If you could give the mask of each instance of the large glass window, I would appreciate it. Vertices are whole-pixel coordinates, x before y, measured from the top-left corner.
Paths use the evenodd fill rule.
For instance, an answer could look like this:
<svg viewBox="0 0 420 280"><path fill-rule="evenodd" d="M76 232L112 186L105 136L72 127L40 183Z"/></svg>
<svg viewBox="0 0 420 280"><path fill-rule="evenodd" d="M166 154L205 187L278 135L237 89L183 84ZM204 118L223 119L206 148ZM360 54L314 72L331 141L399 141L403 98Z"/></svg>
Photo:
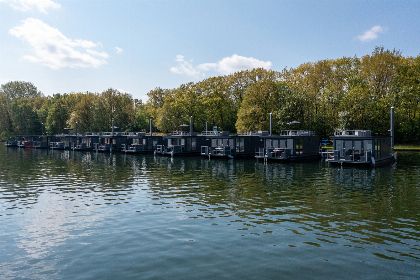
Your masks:
<svg viewBox="0 0 420 280"><path fill-rule="evenodd" d="M196 138L192 138L191 141L192 150L196 150Z"/></svg>
<svg viewBox="0 0 420 280"><path fill-rule="evenodd" d="M290 149L293 149L294 146L293 139L287 139L286 147Z"/></svg>
<svg viewBox="0 0 420 280"><path fill-rule="evenodd" d="M295 153L298 154L302 154L303 152L303 139L295 139Z"/></svg>
<svg viewBox="0 0 420 280"><path fill-rule="evenodd" d="M287 140L286 139L282 140L284 139L280 140L280 144L279 147L282 148L287 148Z"/></svg>

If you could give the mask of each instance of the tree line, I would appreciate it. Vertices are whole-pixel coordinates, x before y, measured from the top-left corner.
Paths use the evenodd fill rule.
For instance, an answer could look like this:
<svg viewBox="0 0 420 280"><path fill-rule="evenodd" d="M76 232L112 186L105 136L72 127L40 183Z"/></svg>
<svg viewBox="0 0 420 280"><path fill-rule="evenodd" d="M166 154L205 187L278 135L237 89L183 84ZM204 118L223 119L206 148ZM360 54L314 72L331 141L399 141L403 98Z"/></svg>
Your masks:
<svg viewBox="0 0 420 280"><path fill-rule="evenodd" d="M0 90L0 137L5 138L12 135L33 134L58 134L70 129L79 132L110 131L112 125L123 131L139 131L147 129L150 117L158 131L166 132L178 129L181 124L188 124L191 116L193 117L195 130L200 131L204 129L207 122L208 127L215 126L231 132L245 132L269 129L269 112L273 117L273 133L286 129L304 129L313 130L323 137L329 136L337 129L369 129L379 134L387 134L389 127L389 108L394 105L396 116L396 137L398 142L420 142L420 57L403 57L399 51L376 47L371 54L360 57L347 57L317 61L278 71L260 69L246 70L223 76L211 77L195 83L187 83L172 89L156 88L147 93L148 99L145 103L129 95L110 88L100 93L85 92L58 94L51 96L44 96L32 83L16 81L3 84Z"/></svg>

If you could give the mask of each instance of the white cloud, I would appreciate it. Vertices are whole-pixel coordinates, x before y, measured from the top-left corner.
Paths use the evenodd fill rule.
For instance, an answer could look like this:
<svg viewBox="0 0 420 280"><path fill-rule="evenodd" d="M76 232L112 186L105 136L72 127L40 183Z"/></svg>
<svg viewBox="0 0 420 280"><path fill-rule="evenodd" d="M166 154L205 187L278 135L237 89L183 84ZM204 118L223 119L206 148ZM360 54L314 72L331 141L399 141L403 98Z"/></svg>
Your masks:
<svg viewBox="0 0 420 280"><path fill-rule="evenodd" d="M199 64L194 66L192 60L186 60L183 55L177 55L176 58L177 65L170 68L170 71L175 74L184 75L196 78L204 77L207 73L212 72L219 74L224 74L224 75L247 69L260 68L270 69L272 65L271 61L265 61L259 60L253 57L246 57L235 54L228 57L223 58L217 62L211 62Z"/></svg>
<svg viewBox="0 0 420 280"><path fill-rule="evenodd" d="M106 52L98 50L101 44L86 40L68 38L57 29L49 25L38 19L32 18L28 18L23 21L21 25L14 27L8 31L11 35L21 39L27 43L32 47L32 53L24 56L23 58L28 61L41 64L53 69L70 68L87 68L91 67L95 68L107 63L107 59L109 56Z"/></svg>
<svg viewBox="0 0 420 280"><path fill-rule="evenodd" d="M0 2L4 3L17 10L26 12L27 11L34 10L38 10L39 12L46 13L51 9L57 9L61 7L61 5L53 0L0 0Z"/></svg>
<svg viewBox="0 0 420 280"><path fill-rule="evenodd" d="M117 46L113 49L115 49L115 53L117 54L121 54L123 51L124 50L120 47Z"/></svg>
<svg viewBox="0 0 420 280"><path fill-rule="evenodd" d="M379 25L375 25L375 26L364 32L364 33L357 36L357 39L362 42L366 42L374 40L378 38L379 34L383 33L385 31L383 27Z"/></svg>
<svg viewBox="0 0 420 280"><path fill-rule="evenodd" d="M198 77L204 75L193 65L191 60L189 61L185 60L184 56L182 55L177 55L175 60L177 63L177 65L170 68L170 71L175 74L184 75L192 77Z"/></svg>

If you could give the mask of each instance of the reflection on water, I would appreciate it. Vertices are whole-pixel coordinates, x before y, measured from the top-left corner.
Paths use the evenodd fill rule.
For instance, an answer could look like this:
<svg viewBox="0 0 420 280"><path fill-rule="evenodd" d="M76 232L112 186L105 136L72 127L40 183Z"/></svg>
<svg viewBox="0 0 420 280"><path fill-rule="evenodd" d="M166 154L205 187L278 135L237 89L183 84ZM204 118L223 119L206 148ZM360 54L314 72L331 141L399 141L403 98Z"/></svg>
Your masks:
<svg viewBox="0 0 420 280"><path fill-rule="evenodd" d="M286 277L301 278L352 278L370 274L376 278L413 277L419 273L420 251L420 154L402 153L396 166L374 169L331 168L320 162L300 164L264 164L251 160L210 160L199 158L175 158L52 151L4 149L0 149L0 274L7 278L26 277L34 279L78 277L82 267L86 278L116 277L121 278L170 278L180 279L217 278L271 279L280 273ZM312 272L303 275L302 268Z"/></svg>

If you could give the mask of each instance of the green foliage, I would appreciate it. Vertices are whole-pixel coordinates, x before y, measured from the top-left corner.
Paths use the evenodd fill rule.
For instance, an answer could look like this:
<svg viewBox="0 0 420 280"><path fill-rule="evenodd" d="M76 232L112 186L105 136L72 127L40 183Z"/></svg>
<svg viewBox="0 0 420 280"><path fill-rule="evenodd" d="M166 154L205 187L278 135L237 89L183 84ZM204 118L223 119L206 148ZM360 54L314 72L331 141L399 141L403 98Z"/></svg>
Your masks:
<svg viewBox="0 0 420 280"><path fill-rule="evenodd" d="M163 132L177 130L181 124L188 124L192 115L195 131L203 130L207 122L208 127L217 126L222 130L244 132L269 129L269 112L273 117L273 133L278 132L283 129L304 129L315 130L322 138L331 135L335 129L370 129L376 133L387 134L389 127L389 108L395 106L397 141L420 143L420 57L404 57L397 51L376 47L371 54L360 57L346 57L303 64L280 72L262 69L256 69L237 72L227 76L211 77L197 83L187 83L173 89L156 88L147 93L148 101L144 103L114 89L109 89L101 93L71 93L43 96L33 84L19 81L9 82L1 86L0 95L0 138L15 134L31 134L44 132L49 134L62 133L67 127L80 132L110 131L113 125L122 131L129 130L135 131L148 130L148 120L151 118L158 129Z"/></svg>

